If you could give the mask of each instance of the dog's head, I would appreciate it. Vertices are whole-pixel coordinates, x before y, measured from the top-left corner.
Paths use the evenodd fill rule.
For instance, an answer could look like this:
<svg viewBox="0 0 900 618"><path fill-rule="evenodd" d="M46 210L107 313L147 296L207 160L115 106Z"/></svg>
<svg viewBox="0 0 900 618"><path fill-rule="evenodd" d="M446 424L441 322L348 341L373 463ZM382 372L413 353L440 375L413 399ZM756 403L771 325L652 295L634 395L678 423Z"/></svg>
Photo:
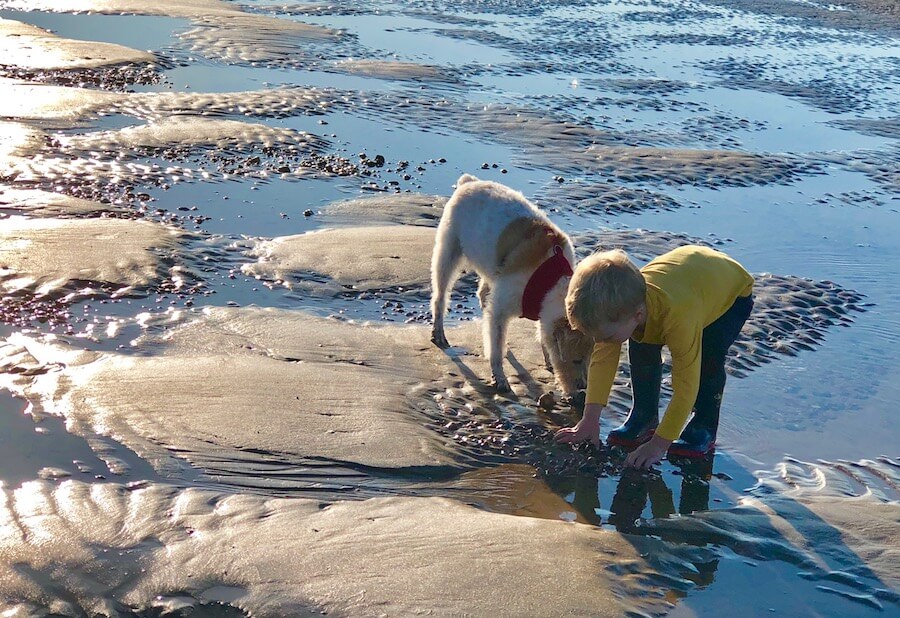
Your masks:
<svg viewBox="0 0 900 618"><path fill-rule="evenodd" d="M563 387L568 391L583 390L586 386L587 371L594 344L594 340L579 331L573 329L564 317L554 323L551 338L562 367L555 367L557 375Z"/></svg>

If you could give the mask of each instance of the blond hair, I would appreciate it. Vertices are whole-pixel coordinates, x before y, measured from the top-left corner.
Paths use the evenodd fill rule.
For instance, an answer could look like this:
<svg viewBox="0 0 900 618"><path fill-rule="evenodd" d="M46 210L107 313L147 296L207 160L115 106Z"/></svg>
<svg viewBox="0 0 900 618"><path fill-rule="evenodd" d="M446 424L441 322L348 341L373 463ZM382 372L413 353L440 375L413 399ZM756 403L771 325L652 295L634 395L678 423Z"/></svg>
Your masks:
<svg viewBox="0 0 900 618"><path fill-rule="evenodd" d="M567 317L573 328L589 334L599 325L618 321L631 316L645 303L646 283L640 271L629 259L626 253L620 250L612 250L593 254L579 263L570 282L565 302Z"/></svg>

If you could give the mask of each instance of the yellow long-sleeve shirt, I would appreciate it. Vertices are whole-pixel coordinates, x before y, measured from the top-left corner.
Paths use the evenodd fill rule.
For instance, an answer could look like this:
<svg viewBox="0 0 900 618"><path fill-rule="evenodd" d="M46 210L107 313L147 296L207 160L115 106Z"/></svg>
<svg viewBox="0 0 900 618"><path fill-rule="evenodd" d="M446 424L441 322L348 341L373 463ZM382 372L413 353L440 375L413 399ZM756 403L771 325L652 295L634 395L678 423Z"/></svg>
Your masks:
<svg viewBox="0 0 900 618"><path fill-rule="evenodd" d="M679 437L696 399L700 378L702 330L726 312L738 297L746 297L752 293L753 278L739 263L723 253L701 246L690 245L678 248L653 260L641 269L647 285L646 301L647 317L642 333L640 327L632 336L637 342L668 346L672 359L672 377L673 395L656 433L664 439L674 440ZM606 406L618 366L622 344L598 343L594 348L588 375L587 402Z"/></svg>

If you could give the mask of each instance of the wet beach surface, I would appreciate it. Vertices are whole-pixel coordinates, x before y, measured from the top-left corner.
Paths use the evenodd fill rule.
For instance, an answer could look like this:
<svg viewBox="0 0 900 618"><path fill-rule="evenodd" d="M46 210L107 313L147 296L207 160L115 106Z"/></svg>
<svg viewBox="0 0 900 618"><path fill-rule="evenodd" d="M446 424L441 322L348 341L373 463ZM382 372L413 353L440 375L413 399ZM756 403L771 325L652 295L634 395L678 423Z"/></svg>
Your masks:
<svg viewBox="0 0 900 618"><path fill-rule="evenodd" d="M900 232L900 18L891 2L796 3L729 0L642 2L424 2L344 3L0 0L4 58L0 63L0 456L4 560L0 568L0 606L19 615L405 615L413 613L518 615L767 614L799 616L889 615L900 610L900 469L897 431ZM732 353L716 456L705 462L665 461L648 473L623 470L619 451L554 445L551 434L579 417L567 402L537 403L553 386L528 322L513 325L508 363L514 396L498 398L487 385L474 278L462 277L450 302L449 355L428 343L429 255L443 204L462 172L504 182L532 199L573 237L579 255L620 246L641 263L682 243L705 243L737 257L756 277L757 306ZM631 405L625 364L603 419L602 435L621 421Z"/></svg>

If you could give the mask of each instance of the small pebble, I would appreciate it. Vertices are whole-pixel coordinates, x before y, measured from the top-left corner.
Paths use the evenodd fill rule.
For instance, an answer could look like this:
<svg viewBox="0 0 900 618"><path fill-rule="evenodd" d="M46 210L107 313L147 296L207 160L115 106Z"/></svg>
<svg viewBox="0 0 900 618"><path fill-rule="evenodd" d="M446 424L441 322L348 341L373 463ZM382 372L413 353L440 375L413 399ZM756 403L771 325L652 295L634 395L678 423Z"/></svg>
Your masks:
<svg viewBox="0 0 900 618"><path fill-rule="evenodd" d="M538 407L545 410L551 410L555 407L556 403L556 398L554 392L550 391L542 394L538 400Z"/></svg>

